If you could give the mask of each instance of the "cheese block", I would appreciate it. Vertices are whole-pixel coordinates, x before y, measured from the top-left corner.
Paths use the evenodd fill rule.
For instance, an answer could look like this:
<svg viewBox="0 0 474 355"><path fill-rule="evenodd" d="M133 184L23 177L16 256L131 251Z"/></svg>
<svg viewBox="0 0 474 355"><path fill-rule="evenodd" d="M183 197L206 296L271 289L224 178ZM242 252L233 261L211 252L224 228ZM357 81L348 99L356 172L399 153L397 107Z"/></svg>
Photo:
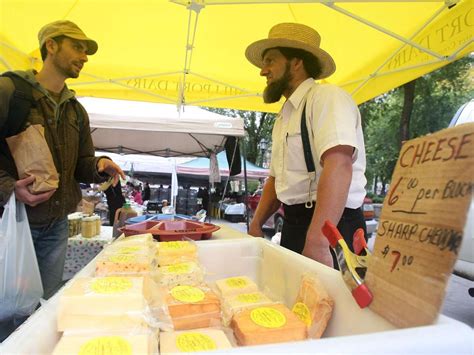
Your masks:
<svg viewBox="0 0 474 355"><path fill-rule="evenodd" d="M108 355L143 354L153 354L157 353L157 342L156 337L148 334L125 335L119 334L95 335L74 335L66 334L61 337L53 352L53 355L87 354Z"/></svg>
<svg viewBox="0 0 474 355"><path fill-rule="evenodd" d="M123 331L125 330L133 332L143 330L148 328L148 325L145 321L145 317L143 313L137 313L133 313L116 315L105 315L101 314L97 315L85 314L87 315L81 315L65 313L58 315L57 322L57 331L67 331L71 330L76 331L116 331Z"/></svg>
<svg viewBox="0 0 474 355"><path fill-rule="evenodd" d="M217 329L194 329L196 330L186 331L162 332L160 335L160 355L169 355L178 353L199 352L230 349L232 346L223 330Z"/></svg>
<svg viewBox="0 0 474 355"><path fill-rule="evenodd" d="M197 262L198 260L197 248L195 244L191 242L187 241L172 241L170 242L163 242L157 243L157 253L158 262L160 266L164 266L179 263L190 261Z"/></svg>
<svg viewBox="0 0 474 355"><path fill-rule="evenodd" d="M148 274L154 270L156 266L156 264L152 256L148 255L132 254L112 254L104 253L99 256L96 262L96 266L95 275L98 276L127 275L132 276Z"/></svg>
<svg viewBox="0 0 474 355"><path fill-rule="evenodd" d="M248 308L254 308L258 306L262 306L270 304L274 304L275 303L264 294L260 292L255 292L251 293L245 293L232 296L228 297L223 300L222 310L223 316L223 322L226 327L234 314Z"/></svg>
<svg viewBox="0 0 474 355"><path fill-rule="evenodd" d="M294 341L306 339L307 335L307 329L305 324L293 313L285 306L281 304L275 304L251 309L247 309L235 314L231 322L231 327L239 345L253 345Z"/></svg>
<svg viewBox="0 0 474 355"><path fill-rule="evenodd" d="M104 248L103 254L112 255L119 254L142 255L149 255L153 258L155 257L154 253L155 247L152 243L134 242L135 241L128 242L124 242L118 243L113 243Z"/></svg>
<svg viewBox="0 0 474 355"><path fill-rule="evenodd" d="M165 294L165 302L175 330L180 330L201 328L221 325L221 311L219 298L210 290L204 287L197 287L185 285L180 285L169 289Z"/></svg>
<svg viewBox="0 0 474 355"><path fill-rule="evenodd" d="M179 285L199 285L203 282L204 274L200 266L194 262L185 262L181 263L175 264L159 267L156 274L156 279L157 283L161 286L168 287L173 287Z"/></svg>
<svg viewBox="0 0 474 355"><path fill-rule="evenodd" d="M121 243L127 243L132 242L137 243L135 242L144 243L154 243L154 239L152 234L150 233L145 233L143 234L139 234L126 237L127 236L119 237L114 243L114 244Z"/></svg>
<svg viewBox="0 0 474 355"><path fill-rule="evenodd" d="M220 293L223 298L243 293L247 293L258 292L259 290L257 286L251 279L246 276L240 276L236 277L233 277L222 279L216 281L216 286Z"/></svg>
<svg viewBox="0 0 474 355"><path fill-rule="evenodd" d="M303 275L299 291L294 305L292 309L295 314L308 326L308 336L312 338L320 338L323 334L332 315L334 304L332 299L327 292L324 286L316 275L311 275L307 274Z"/></svg>
<svg viewBox="0 0 474 355"><path fill-rule="evenodd" d="M101 278L77 278L72 280L63 291L59 300L57 321L58 323L58 330L63 331L67 329L88 329L90 323L84 320L89 316L129 316L132 327L141 324L141 315L145 312L148 305L148 301L151 300L151 282L148 278L140 277L103 277ZM123 327L127 328L127 323L123 323Z"/></svg>

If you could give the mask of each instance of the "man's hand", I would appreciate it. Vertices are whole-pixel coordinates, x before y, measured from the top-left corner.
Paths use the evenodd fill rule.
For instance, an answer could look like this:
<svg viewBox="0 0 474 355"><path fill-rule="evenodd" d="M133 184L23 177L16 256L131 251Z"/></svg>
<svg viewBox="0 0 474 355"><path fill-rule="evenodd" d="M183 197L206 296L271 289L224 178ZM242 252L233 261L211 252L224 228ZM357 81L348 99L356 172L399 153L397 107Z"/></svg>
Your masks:
<svg viewBox="0 0 474 355"><path fill-rule="evenodd" d="M33 194L29 192L28 186L32 184L35 180L35 176L29 176L23 179L15 181L15 194L17 199L22 202L28 205L33 207L48 200L54 193L57 189L50 190L50 191L38 194Z"/></svg>
<svg viewBox="0 0 474 355"><path fill-rule="evenodd" d="M119 181L119 177L122 177L122 179L125 179L125 175L121 168L115 163L111 160L106 158L101 158L97 163L97 169L99 173L106 172L109 176L113 177L113 186L115 187Z"/></svg>
<svg viewBox="0 0 474 355"><path fill-rule="evenodd" d="M254 222L254 220L252 220L251 224L250 222L249 230L248 234L254 237L264 237L264 234L260 225L259 224Z"/></svg>
<svg viewBox="0 0 474 355"><path fill-rule="evenodd" d="M311 244L306 241L302 254L307 257L317 261L328 266L332 268L334 267L333 263L333 259L329 250L329 243L326 241L322 241L317 244Z"/></svg>

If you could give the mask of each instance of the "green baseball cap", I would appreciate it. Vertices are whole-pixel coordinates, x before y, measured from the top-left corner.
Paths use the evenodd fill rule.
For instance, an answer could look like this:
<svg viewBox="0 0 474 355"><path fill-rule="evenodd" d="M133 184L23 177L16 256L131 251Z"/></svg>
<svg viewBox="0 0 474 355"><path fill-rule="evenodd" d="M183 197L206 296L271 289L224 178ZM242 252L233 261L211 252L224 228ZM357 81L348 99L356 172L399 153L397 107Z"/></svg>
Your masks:
<svg viewBox="0 0 474 355"><path fill-rule="evenodd" d="M74 23L70 21L64 20L60 20L48 24L42 27L38 33L38 37L40 48L43 46L47 39L57 37L63 35L75 39L87 42L87 54L92 55L96 53L98 49L98 45L97 42L87 37L83 31Z"/></svg>

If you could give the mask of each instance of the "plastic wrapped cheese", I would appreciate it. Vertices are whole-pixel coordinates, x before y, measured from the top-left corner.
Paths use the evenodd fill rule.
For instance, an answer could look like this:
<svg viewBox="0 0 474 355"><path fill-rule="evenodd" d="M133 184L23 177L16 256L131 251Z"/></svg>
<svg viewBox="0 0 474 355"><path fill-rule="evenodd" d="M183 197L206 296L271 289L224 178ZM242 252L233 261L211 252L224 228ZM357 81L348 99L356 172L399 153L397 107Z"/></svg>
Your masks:
<svg viewBox="0 0 474 355"><path fill-rule="evenodd" d="M159 265L163 266L190 261L197 262L198 258L197 248L195 243L187 241L173 241L169 242L163 242L157 243L157 256Z"/></svg>
<svg viewBox="0 0 474 355"><path fill-rule="evenodd" d="M53 355L88 354L118 355L133 354L156 354L158 346L156 335L148 334L132 334L110 333L104 334L92 334L88 335L84 334L66 334L61 337L54 350Z"/></svg>
<svg viewBox="0 0 474 355"><path fill-rule="evenodd" d="M162 289L167 314L170 318L174 330L181 330L201 328L221 325L221 313L220 300L214 292L205 286L197 286L182 285L167 289Z"/></svg>
<svg viewBox="0 0 474 355"><path fill-rule="evenodd" d="M262 306L275 303L269 298L264 294L260 292L254 292L252 293L244 293L236 295L231 296L224 298L222 306L223 322L226 327L229 324L231 319L234 314L248 308L254 308L258 306Z"/></svg>
<svg viewBox="0 0 474 355"><path fill-rule="evenodd" d="M302 277L300 288L292 310L308 327L308 336L311 338L320 338L323 334L332 315L334 304L332 299L327 292L324 286L315 274L304 274Z"/></svg>
<svg viewBox="0 0 474 355"><path fill-rule="evenodd" d="M247 309L235 314L231 322L231 327L234 331L235 336L239 345L253 345L293 341L302 340L307 338L307 329L305 324L293 313L285 306L281 304L275 304L251 309Z"/></svg>
<svg viewBox="0 0 474 355"><path fill-rule="evenodd" d="M156 269L156 262L152 254L127 253L123 254L105 253L99 256L96 261L96 265L95 276L111 276L115 275L128 276L135 276L149 274Z"/></svg>
<svg viewBox="0 0 474 355"><path fill-rule="evenodd" d="M224 331L220 329L197 329L189 331L184 331L162 332L160 335L160 355L169 355L179 353L199 352L208 351L218 351L232 348L232 346Z"/></svg>
<svg viewBox="0 0 474 355"><path fill-rule="evenodd" d="M235 295L243 293L247 293L258 292L259 290L257 286L249 277L245 276L239 276L237 277L233 277L222 279L216 281L216 286L222 298L224 298Z"/></svg>
<svg viewBox="0 0 474 355"><path fill-rule="evenodd" d="M181 263L164 266L158 268L155 277L155 279L160 286L169 287L173 287L179 285L199 285L203 282L204 276L203 271L199 265L194 262L184 262Z"/></svg>
<svg viewBox="0 0 474 355"><path fill-rule="evenodd" d="M146 277L102 277L98 278L75 278L65 288L59 300L57 323L59 331L90 329L94 327L101 329L134 329L143 327L149 304L152 300L153 288L152 281Z"/></svg>

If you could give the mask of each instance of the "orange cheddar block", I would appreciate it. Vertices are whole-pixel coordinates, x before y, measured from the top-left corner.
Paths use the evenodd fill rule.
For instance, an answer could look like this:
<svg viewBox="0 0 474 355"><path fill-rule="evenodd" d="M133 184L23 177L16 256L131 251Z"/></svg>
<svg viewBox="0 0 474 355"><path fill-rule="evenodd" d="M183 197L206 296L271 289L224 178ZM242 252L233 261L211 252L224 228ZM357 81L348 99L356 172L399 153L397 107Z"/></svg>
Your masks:
<svg viewBox="0 0 474 355"><path fill-rule="evenodd" d="M303 340L307 338L307 329L305 324L293 313L285 306L281 304L277 304L243 310L242 312L235 314L231 322L231 327L234 331L235 336L239 345L254 345L274 343Z"/></svg>
<svg viewBox="0 0 474 355"><path fill-rule="evenodd" d="M202 287L198 287L183 285L171 288L165 297L165 302L175 330L180 330L202 328L213 326L217 326L221 324L221 312L219 299L212 291Z"/></svg>
<svg viewBox="0 0 474 355"><path fill-rule="evenodd" d="M308 336L311 338L320 338L323 334L332 315L334 304L332 299L327 292L324 286L316 275L304 275L300 287L295 303L292 309L295 314L308 326Z"/></svg>

